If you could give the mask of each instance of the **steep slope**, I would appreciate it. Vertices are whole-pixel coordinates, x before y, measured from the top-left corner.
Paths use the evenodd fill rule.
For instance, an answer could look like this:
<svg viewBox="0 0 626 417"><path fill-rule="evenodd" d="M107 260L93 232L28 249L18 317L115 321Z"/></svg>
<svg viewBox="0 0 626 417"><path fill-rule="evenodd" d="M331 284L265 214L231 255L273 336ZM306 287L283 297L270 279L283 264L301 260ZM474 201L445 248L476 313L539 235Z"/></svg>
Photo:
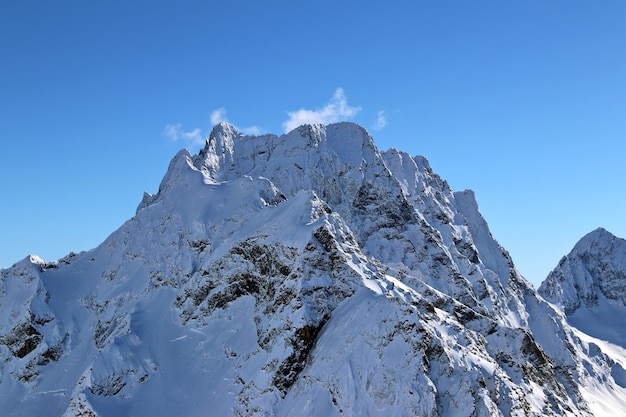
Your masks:
<svg viewBox="0 0 626 417"><path fill-rule="evenodd" d="M145 194L135 216L94 249L48 264L33 256L0 273L2 316L0 324L0 415L78 415L299 416L404 416L591 415L596 399L587 388L599 380L607 390L601 400L616 407L626 407L626 394L617 375L604 375L613 362L579 338L556 309L542 299L515 269L509 255L492 237L471 191L455 192L429 168L427 160L394 150L380 152L365 129L347 122L324 126L303 126L285 135L244 136L227 124L217 125L198 156L181 150L173 159L156 195Z"/></svg>
<svg viewBox="0 0 626 417"><path fill-rule="evenodd" d="M626 240L618 238L602 228L598 228L585 236L576 244L570 253L562 258L558 265L548 276L537 290L541 295L564 311L568 321L576 330L577 336L582 340L585 347L589 352L601 352L609 358L604 366L605 373L610 375L619 386L626 387L626 325L623 319L626 315ZM601 405L605 402L604 395L606 387L590 381L590 395L597 398L594 403ZM611 410L605 410L607 415L615 415Z"/></svg>
<svg viewBox="0 0 626 417"><path fill-rule="evenodd" d="M538 290L543 297L560 306L568 317L568 320L578 328L588 334L618 344L626 349L626 326L622 318L626 315L626 240L618 238L602 228L598 228L585 236L577 243L569 254L561 259L558 265L541 285Z"/></svg>

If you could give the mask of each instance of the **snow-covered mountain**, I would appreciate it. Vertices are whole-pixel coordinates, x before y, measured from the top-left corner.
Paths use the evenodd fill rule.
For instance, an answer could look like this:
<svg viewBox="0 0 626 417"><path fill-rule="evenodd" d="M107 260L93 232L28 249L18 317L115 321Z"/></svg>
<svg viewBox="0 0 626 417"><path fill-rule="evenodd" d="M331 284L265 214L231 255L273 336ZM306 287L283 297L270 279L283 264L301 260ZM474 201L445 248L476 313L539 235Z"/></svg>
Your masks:
<svg viewBox="0 0 626 417"><path fill-rule="evenodd" d="M426 159L394 150L380 152L365 129L350 123L305 125L285 135L245 136L226 123L217 125L198 156L182 150L173 159L156 195L145 193L136 214L95 249L48 263L32 255L0 273L0 416L439 416L618 415L626 409L626 380L621 373L625 367L569 325L560 310L544 300L516 270L509 255L493 238L471 191L455 192L431 170Z"/></svg>
<svg viewBox="0 0 626 417"><path fill-rule="evenodd" d="M626 241L599 227L585 236L577 243L569 254L561 259L558 265L541 285L538 291L545 298L562 308L570 324L589 335L614 344L626 349L626 290Z"/></svg>

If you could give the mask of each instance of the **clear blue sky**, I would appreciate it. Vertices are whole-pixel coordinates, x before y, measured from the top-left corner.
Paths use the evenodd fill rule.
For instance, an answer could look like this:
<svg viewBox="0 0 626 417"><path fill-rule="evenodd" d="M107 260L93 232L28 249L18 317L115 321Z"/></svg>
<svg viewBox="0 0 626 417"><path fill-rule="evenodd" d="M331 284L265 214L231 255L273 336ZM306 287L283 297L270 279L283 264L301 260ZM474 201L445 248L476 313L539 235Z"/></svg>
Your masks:
<svg viewBox="0 0 626 417"><path fill-rule="evenodd" d="M509 250L519 270L536 286L583 235L599 226L626 238L626 1L327 1L305 2L281 1L54 1L5 0L0 3L0 122L2 138L0 173L0 267L7 267L32 252L51 262L72 251L91 250L132 215L144 191L155 192L171 158L182 146L198 151L197 139L209 133L213 122L224 119L246 131L282 133L286 122L318 117L324 121L351 120L369 129L381 150L393 147L429 158L432 166L455 190L472 189L495 237Z"/></svg>

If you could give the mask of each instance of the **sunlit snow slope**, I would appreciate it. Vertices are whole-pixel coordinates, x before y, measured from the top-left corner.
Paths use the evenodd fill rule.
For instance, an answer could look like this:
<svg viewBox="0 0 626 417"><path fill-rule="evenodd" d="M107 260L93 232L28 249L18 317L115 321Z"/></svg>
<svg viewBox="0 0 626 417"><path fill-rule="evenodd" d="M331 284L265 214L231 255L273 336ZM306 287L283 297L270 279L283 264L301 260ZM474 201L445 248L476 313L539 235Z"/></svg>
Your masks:
<svg viewBox="0 0 626 417"><path fill-rule="evenodd" d="M285 135L245 136L226 123L217 125L198 156L182 150L174 157L156 195L145 194L135 215L96 248L47 263L33 255L0 272L0 415L5 416L418 416L587 416L595 409L589 386L603 386L603 400L612 407L626 407L623 375L607 371L615 362L569 326L558 309L543 300L515 268L507 252L492 238L471 191L454 192L431 170L425 158L394 150L380 152L367 132L356 124L305 125Z"/></svg>
<svg viewBox="0 0 626 417"><path fill-rule="evenodd" d="M599 227L585 236L577 243L569 254L561 259L558 265L541 285L538 291L544 297L555 304L566 313L568 323L575 327L589 352L601 352L610 358L605 367L605 373L610 375L619 386L626 387L626 241ZM611 402L605 398L610 388L593 380L587 390L591 405L606 415L626 415L626 407L611 407Z"/></svg>

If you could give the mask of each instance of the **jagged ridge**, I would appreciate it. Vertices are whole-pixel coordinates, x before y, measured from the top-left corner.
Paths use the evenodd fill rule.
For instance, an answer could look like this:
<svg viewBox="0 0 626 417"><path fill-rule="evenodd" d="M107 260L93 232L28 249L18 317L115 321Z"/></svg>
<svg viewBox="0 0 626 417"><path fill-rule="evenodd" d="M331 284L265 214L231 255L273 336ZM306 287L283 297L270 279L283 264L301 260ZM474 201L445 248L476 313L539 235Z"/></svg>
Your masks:
<svg viewBox="0 0 626 417"><path fill-rule="evenodd" d="M618 399L623 388L603 375L608 362L600 351L591 356L559 314L520 276L507 252L493 239L470 191L456 193L429 168L427 160L395 150L380 152L365 129L350 123L303 126L285 135L244 136L227 124L217 125L198 156L182 150L174 157L156 195L145 194L135 216L94 250L70 256L52 264L24 262L2 272L2 302L9 318L2 321L0 353L5 363L0 376L1 414L36 414L45 409L48 415L302 415L590 415L585 380L604 380Z"/></svg>

